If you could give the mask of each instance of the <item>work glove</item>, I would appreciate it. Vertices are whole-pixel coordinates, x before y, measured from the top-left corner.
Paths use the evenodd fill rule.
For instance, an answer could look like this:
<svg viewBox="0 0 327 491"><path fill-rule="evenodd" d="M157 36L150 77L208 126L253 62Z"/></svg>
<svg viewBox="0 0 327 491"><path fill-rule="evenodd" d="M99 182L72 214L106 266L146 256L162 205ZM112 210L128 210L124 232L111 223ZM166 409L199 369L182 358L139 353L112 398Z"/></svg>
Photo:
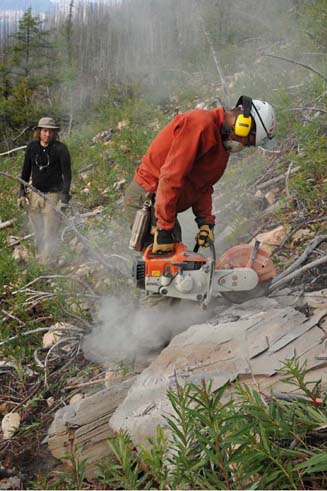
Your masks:
<svg viewBox="0 0 327 491"><path fill-rule="evenodd" d="M29 200L26 194L24 189L21 189L19 193L19 196L17 202L18 207L21 209L27 210L27 209L29 205Z"/></svg>
<svg viewBox="0 0 327 491"><path fill-rule="evenodd" d="M199 231L196 236L195 239L198 246L203 247L209 247L210 243L210 242L214 242L214 235L213 231L214 225L210 224L204 224L200 226Z"/></svg>
<svg viewBox="0 0 327 491"><path fill-rule="evenodd" d="M173 231L171 230L166 230L156 229L154 235L154 243L152 249L152 253L156 254L172 252L174 249L174 243L177 243L176 242L173 235Z"/></svg>

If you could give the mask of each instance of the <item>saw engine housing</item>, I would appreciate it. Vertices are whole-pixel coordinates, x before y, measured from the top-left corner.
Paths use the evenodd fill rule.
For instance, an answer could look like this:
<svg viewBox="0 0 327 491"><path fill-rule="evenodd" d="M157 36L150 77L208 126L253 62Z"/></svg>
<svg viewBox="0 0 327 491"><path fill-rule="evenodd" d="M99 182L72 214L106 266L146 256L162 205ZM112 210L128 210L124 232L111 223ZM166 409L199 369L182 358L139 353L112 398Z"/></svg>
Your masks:
<svg viewBox="0 0 327 491"><path fill-rule="evenodd" d="M145 290L146 294L159 294L164 296L208 303L211 297L224 292L241 292L253 290L259 282L275 276L275 269L268 255L260 250L256 250L256 257L251 259L253 247L248 245L238 246L229 250L216 262L214 258L208 258L190 250L182 243L177 243L173 252L160 255L152 253L152 246L148 247L144 253L143 259L136 260L133 270L133 275L136 285Z"/></svg>

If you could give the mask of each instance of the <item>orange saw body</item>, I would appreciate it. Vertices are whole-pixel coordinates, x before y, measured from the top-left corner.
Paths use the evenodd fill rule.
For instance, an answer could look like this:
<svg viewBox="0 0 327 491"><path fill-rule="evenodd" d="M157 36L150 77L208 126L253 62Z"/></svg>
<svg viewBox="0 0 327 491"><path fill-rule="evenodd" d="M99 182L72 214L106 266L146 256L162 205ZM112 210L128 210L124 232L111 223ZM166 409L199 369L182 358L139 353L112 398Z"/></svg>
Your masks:
<svg viewBox="0 0 327 491"><path fill-rule="evenodd" d="M244 297L244 292L252 292L259 284L271 279L277 274L271 259L267 252L256 242L253 246L248 244L242 244L227 250L216 262L214 245L210 245L211 257L206 257L194 251L190 251L183 243L176 243L173 252L162 254L152 254L152 246L147 247L141 260L137 260L134 265L133 276L137 286L145 290L147 295L159 294L164 296L196 301L204 305L208 304L211 298L231 292L241 292Z"/></svg>

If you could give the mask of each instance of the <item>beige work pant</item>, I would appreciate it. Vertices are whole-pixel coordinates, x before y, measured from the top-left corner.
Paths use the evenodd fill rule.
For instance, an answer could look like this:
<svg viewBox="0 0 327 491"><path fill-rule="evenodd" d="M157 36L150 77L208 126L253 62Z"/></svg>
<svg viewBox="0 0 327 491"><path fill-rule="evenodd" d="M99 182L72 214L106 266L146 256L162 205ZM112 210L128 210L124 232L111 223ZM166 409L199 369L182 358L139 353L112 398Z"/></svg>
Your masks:
<svg viewBox="0 0 327 491"><path fill-rule="evenodd" d="M56 206L60 200L59 193L45 193L46 199L45 199L33 191L29 195L29 201L28 214L31 227L34 234L35 242L38 258L42 264L46 264L52 261L56 258L56 254L58 247L59 231L61 219L56 209Z"/></svg>

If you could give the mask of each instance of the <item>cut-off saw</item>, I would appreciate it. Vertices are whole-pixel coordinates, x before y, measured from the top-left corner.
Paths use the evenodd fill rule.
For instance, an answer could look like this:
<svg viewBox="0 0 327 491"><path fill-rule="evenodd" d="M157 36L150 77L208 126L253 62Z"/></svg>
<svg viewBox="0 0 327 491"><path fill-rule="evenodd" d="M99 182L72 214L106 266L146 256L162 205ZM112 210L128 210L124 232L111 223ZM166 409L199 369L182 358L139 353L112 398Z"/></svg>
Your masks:
<svg viewBox="0 0 327 491"><path fill-rule="evenodd" d="M241 303L247 300L264 294L266 288L276 274L274 265L269 255L260 245L260 241L255 241L254 245L246 244L240 244L229 249L216 261L214 244L210 242L210 258L198 253L198 245L191 251L182 243L176 243L173 252L162 254L152 254L152 244L146 248L142 259L136 259L133 268L133 276L136 286L144 290L147 295L158 294L162 296L199 302L202 307L206 307L212 298L222 296L232 303Z"/></svg>

